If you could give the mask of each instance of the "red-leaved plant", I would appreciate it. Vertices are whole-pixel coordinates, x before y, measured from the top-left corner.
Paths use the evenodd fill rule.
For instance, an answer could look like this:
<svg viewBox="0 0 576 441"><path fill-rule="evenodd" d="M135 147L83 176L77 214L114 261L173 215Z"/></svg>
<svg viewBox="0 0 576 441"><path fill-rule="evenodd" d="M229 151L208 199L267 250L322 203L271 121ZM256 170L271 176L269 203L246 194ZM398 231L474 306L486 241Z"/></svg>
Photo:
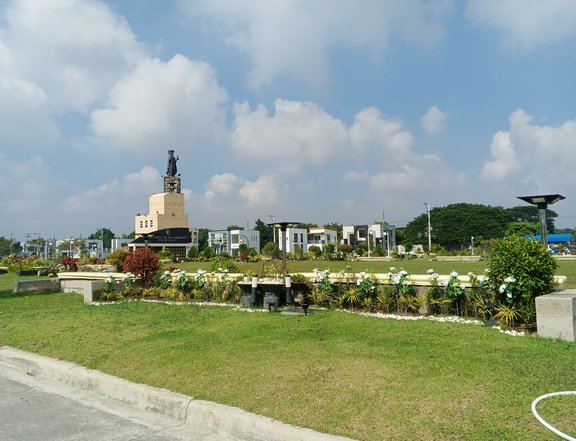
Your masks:
<svg viewBox="0 0 576 441"><path fill-rule="evenodd" d="M155 275L159 268L159 260L157 255L149 248L138 248L137 250L127 256L124 262L123 269L125 273L129 272L133 274L141 280L144 287L149 287Z"/></svg>

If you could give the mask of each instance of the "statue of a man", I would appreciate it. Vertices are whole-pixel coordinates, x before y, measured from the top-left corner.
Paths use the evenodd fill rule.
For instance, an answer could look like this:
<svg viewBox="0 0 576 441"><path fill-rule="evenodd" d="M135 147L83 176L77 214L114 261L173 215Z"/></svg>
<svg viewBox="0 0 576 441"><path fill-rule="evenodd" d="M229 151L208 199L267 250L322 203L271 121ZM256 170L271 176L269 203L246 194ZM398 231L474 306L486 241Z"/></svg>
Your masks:
<svg viewBox="0 0 576 441"><path fill-rule="evenodd" d="M166 175L169 177L173 177L177 175L177 169L176 160L177 162L179 158L178 156L174 157L174 150L168 150L169 157L168 160L167 170Z"/></svg>

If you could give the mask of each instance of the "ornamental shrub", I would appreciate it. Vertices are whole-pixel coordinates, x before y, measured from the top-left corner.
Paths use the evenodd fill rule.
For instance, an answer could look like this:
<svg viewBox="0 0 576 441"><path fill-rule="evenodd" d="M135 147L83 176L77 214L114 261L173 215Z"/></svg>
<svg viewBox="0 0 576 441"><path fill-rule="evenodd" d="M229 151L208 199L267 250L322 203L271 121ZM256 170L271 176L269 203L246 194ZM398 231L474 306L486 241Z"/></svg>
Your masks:
<svg viewBox="0 0 576 441"><path fill-rule="evenodd" d="M135 251L127 256L124 262L123 268L123 272L129 272L140 278L145 288L149 287L155 275L159 268L159 260L157 255L149 248L143 247L145 248L139 248Z"/></svg>
<svg viewBox="0 0 576 441"><path fill-rule="evenodd" d="M113 252L107 257L106 262L107 263L114 266L115 267L117 272L122 272L122 271L126 257L128 256L128 252L122 249L118 249Z"/></svg>
<svg viewBox="0 0 576 441"><path fill-rule="evenodd" d="M491 251L488 266L488 275L491 286L496 293L497 300L502 304L510 303L513 298L513 304L519 312L522 320L527 323L533 323L535 319L535 297L550 293L553 289L553 277L558 264L545 245L538 241L517 236L509 236L497 242ZM514 296L510 295L509 282L514 279Z"/></svg>

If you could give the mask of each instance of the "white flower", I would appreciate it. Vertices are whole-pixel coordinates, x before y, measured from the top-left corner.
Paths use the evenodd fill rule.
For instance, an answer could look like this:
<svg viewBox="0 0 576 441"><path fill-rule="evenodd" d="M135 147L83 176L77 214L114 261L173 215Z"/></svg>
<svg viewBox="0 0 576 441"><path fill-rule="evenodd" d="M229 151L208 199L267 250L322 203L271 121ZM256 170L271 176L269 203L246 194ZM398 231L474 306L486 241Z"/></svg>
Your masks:
<svg viewBox="0 0 576 441"><path fill-rule="evenodd" d="M485 270L484 268L484 273L487 274L489 274L490 271L487 267Z"/></svg>
<svg viewBox="0 0 576 441"><path fill-rule="evenodd" d="M434 273L434 270L432 269L428 269L427 272L427 274L431 274L430 275Z"/></svg>
<svg viewBox="0 0 576 441"><path fill-rule="evenodd" d="M507 292L507 298L511 298L510 299L512 298L512 294L509 292Z"/></svg>
<svg viewBox="0 0 576 441"><path fill-rule="evenodd" d="M457 278L459 274L455 271L453 271L450 273L450 277L455 278Z"/></svg>
<svg viewBox="0 0 576 441"><path fill-rule="evenodd" d="M502 293L504 293L506 291L507 287L507 285L505 284L501 284L499 288L499 292Z"/></svg>
<svg viewBox="0 0 576 441"><path fill-rule="evenodd" d="M471 278L475 277L475 274L472 272L468 272L468 274L467 274L469 278Z"/></svg>
<svg viewBox="0 0 576 441"><path fill-rule="evenodd" d="M407 276L408 274L408 272L407 271L402 269L399 273L401 276Z"/></svg>
<svg viewBox="0 0 576 441"><path fill-rule="evenodd" d="M504 280L504 282L508 283L512 283L516 282L516 279L512 277L506 277Z"/></svg>
<svg viewBox="0 0 576 441"><path fill-rule="evenodd" d="M390 271L393 273L396 272L397 268L396 270L396 267L390 267Z"/></svg>
<svg viewBox="0 0 576 441"><path fill-rule="evenodd" d="M400 283L401 277L399 274L393 274L391 279L394 284L396 284Z"/></svg>
<svg viewBox="0 0 576 441"><path fill-rule="evenodd" d="M431 275L431 277L433 280L437 280L439 276L437 273L435 273Z"/></svg>

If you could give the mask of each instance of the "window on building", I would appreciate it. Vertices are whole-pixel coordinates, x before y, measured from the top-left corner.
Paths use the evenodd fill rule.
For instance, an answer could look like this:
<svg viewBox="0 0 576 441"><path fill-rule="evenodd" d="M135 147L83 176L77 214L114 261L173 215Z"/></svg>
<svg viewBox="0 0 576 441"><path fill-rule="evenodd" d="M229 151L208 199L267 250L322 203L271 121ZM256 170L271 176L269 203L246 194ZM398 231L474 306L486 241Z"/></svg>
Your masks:
<svg viewBox="0 0 576 441"><path fill-rule="evenodd" d="M150 220L150 227L153 227L153 220Z"/></svg>
<svg viewBox="0 0 576 441"><path fill-rule="evenodd" d="M143 228L143 221L140 221L140 228Z"/></svg>
<svg viewBox="0 0 576 441"><path fill-rule="evenodd" d="M300 235L300 243L304 243L304 240L302 232Z"/></svg>
<svg viewBox="0 0 576 441"><path fill-rule="evenodd" d="M298 233L294 233L294 242L297 243L298 241Z"/></svg>

